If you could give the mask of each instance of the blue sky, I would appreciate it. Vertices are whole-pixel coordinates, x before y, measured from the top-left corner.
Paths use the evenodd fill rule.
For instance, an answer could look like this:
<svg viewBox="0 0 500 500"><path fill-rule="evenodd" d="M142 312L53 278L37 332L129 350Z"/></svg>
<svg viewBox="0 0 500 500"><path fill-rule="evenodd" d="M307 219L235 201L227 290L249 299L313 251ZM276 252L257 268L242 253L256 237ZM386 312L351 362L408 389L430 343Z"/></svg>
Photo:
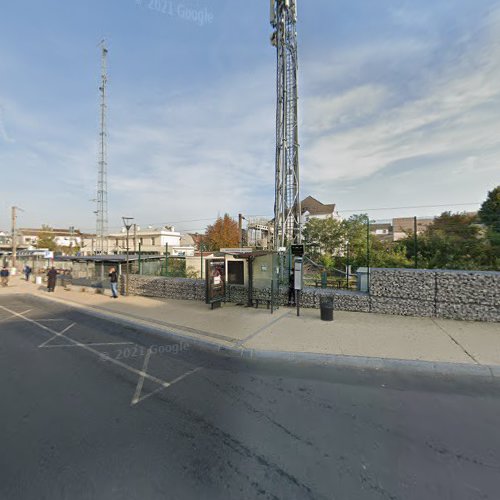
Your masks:
<svg viewBox="0 0 500 500"><path fill-rule="evenodd" d="M0 8L0 166L2 174L0 229L10 227L10 205L21 206L20 226L47 224L60 227L76 226L89 231L95 227L94 205L97 171L100 52L97 44L104 36L109 47L109 227L118 228L122 215L134 216L139 225L170 223L185 231L203 230L218 214L273 215L275 92L275 50L270 46L269 2L234 0L65 0L26 0L12 3L4 0ZM488 0L413 1L399 0L302 0L299 4L300 161L303 198L310 193L325 203L336 203L341 213L367 208L423 206L417 209L381 210L370 212L373 218L384 219L394 216L435 214L443 210L474 210L477 206L460 204L480 202L500 180L500 2ZM205 24L184 18L189 10L205 13Z"/></svg>

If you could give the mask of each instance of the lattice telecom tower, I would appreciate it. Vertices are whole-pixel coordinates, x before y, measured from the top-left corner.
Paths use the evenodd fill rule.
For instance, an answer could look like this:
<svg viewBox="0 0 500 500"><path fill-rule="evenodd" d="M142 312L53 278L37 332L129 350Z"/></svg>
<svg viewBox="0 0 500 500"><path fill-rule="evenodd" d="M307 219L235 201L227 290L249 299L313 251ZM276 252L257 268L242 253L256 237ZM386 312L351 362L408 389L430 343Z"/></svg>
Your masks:
<svg viewBox="0 0 500 500"><path fill-rule="evenodd" d="M100 42L101 52L101 85L99 89L101 95L100 116L99 159L98 168L96 224L96 255L103 255L108 254L108 204L107 181L107 146L106 113L107 109L106 100L107 70L107 56L108 52L104 40Z"/></svg>
<svg viewBox="0 0 500 500"><path fill-rule="evenodd" d="M271 24L274 30L271 40L272 45L277 48L277 102L276 125L275 192L274 223L274 248L285 247L293 243L301 243L300 217L301 213L299 189L298 121L297 108L298 101L297 80L297 34L296 30L297 14L297 0L271 0Z"/></svg>

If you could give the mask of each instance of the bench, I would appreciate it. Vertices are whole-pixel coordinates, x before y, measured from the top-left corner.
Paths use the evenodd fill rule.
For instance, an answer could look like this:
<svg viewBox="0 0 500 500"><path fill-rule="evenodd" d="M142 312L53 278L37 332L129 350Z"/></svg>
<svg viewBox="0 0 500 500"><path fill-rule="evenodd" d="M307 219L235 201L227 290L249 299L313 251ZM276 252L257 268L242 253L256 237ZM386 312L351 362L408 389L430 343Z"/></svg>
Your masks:
<svg viewBox="0 0 500 500"><path fill-rule="evenodd" d="M255 298L257 299L254 299L256 309L257 308L259 307L259 303L262 302L267 304L267 309L269 309L271 304L271 300L269 299L259 298Z"/></svg>

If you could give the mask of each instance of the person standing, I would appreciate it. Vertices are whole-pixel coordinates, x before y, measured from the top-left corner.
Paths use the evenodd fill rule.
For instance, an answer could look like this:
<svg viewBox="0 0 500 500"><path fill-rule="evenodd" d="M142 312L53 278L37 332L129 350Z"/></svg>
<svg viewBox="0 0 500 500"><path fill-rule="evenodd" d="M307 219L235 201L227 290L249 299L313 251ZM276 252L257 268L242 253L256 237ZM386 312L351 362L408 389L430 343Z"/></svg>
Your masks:
<svg viewBox="0 0 500 500"><path fill-rule="evenodd" d="M48 284L47 286L48 292L54 292L56 286L57 276L58 275L57 270L53 267L51 267L47 274L48 280Z"/></svg>
<svg viewBox="0 0 500 500"><path fill-rule="evenodd" d="M32 272L32 270L30 266L26 264L25 269L24 267L24 272L26 279L26 281L29 281L30 276Z"/></svg>
<svg viewBox="0 0 500 500"><path fill-rule="evenodd" d="M10 274L8 268L5 266L3 266L0 272L1 282L2 287L4 287L8 286L9 276Z"/></svg>
<svg viewBox="0 0 500 500"><path fill-rule="evenodd" d="M115 268L113 267L110 269L109 276L112 295L113 298L118 298L118 275Z"/></svg>

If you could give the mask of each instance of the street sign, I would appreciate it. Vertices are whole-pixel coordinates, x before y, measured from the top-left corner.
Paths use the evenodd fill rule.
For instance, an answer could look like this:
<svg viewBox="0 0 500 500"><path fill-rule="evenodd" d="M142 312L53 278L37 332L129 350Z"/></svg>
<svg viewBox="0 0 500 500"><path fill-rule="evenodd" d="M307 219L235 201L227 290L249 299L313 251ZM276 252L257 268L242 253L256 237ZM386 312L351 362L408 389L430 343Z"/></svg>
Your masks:
<svg viewBox="0 0 500 500"><path fill-rule="evenodd" d="M292 255L302 257L304 254L304 245L302 244L295 244L291 245L291 253Z"/></svg>

